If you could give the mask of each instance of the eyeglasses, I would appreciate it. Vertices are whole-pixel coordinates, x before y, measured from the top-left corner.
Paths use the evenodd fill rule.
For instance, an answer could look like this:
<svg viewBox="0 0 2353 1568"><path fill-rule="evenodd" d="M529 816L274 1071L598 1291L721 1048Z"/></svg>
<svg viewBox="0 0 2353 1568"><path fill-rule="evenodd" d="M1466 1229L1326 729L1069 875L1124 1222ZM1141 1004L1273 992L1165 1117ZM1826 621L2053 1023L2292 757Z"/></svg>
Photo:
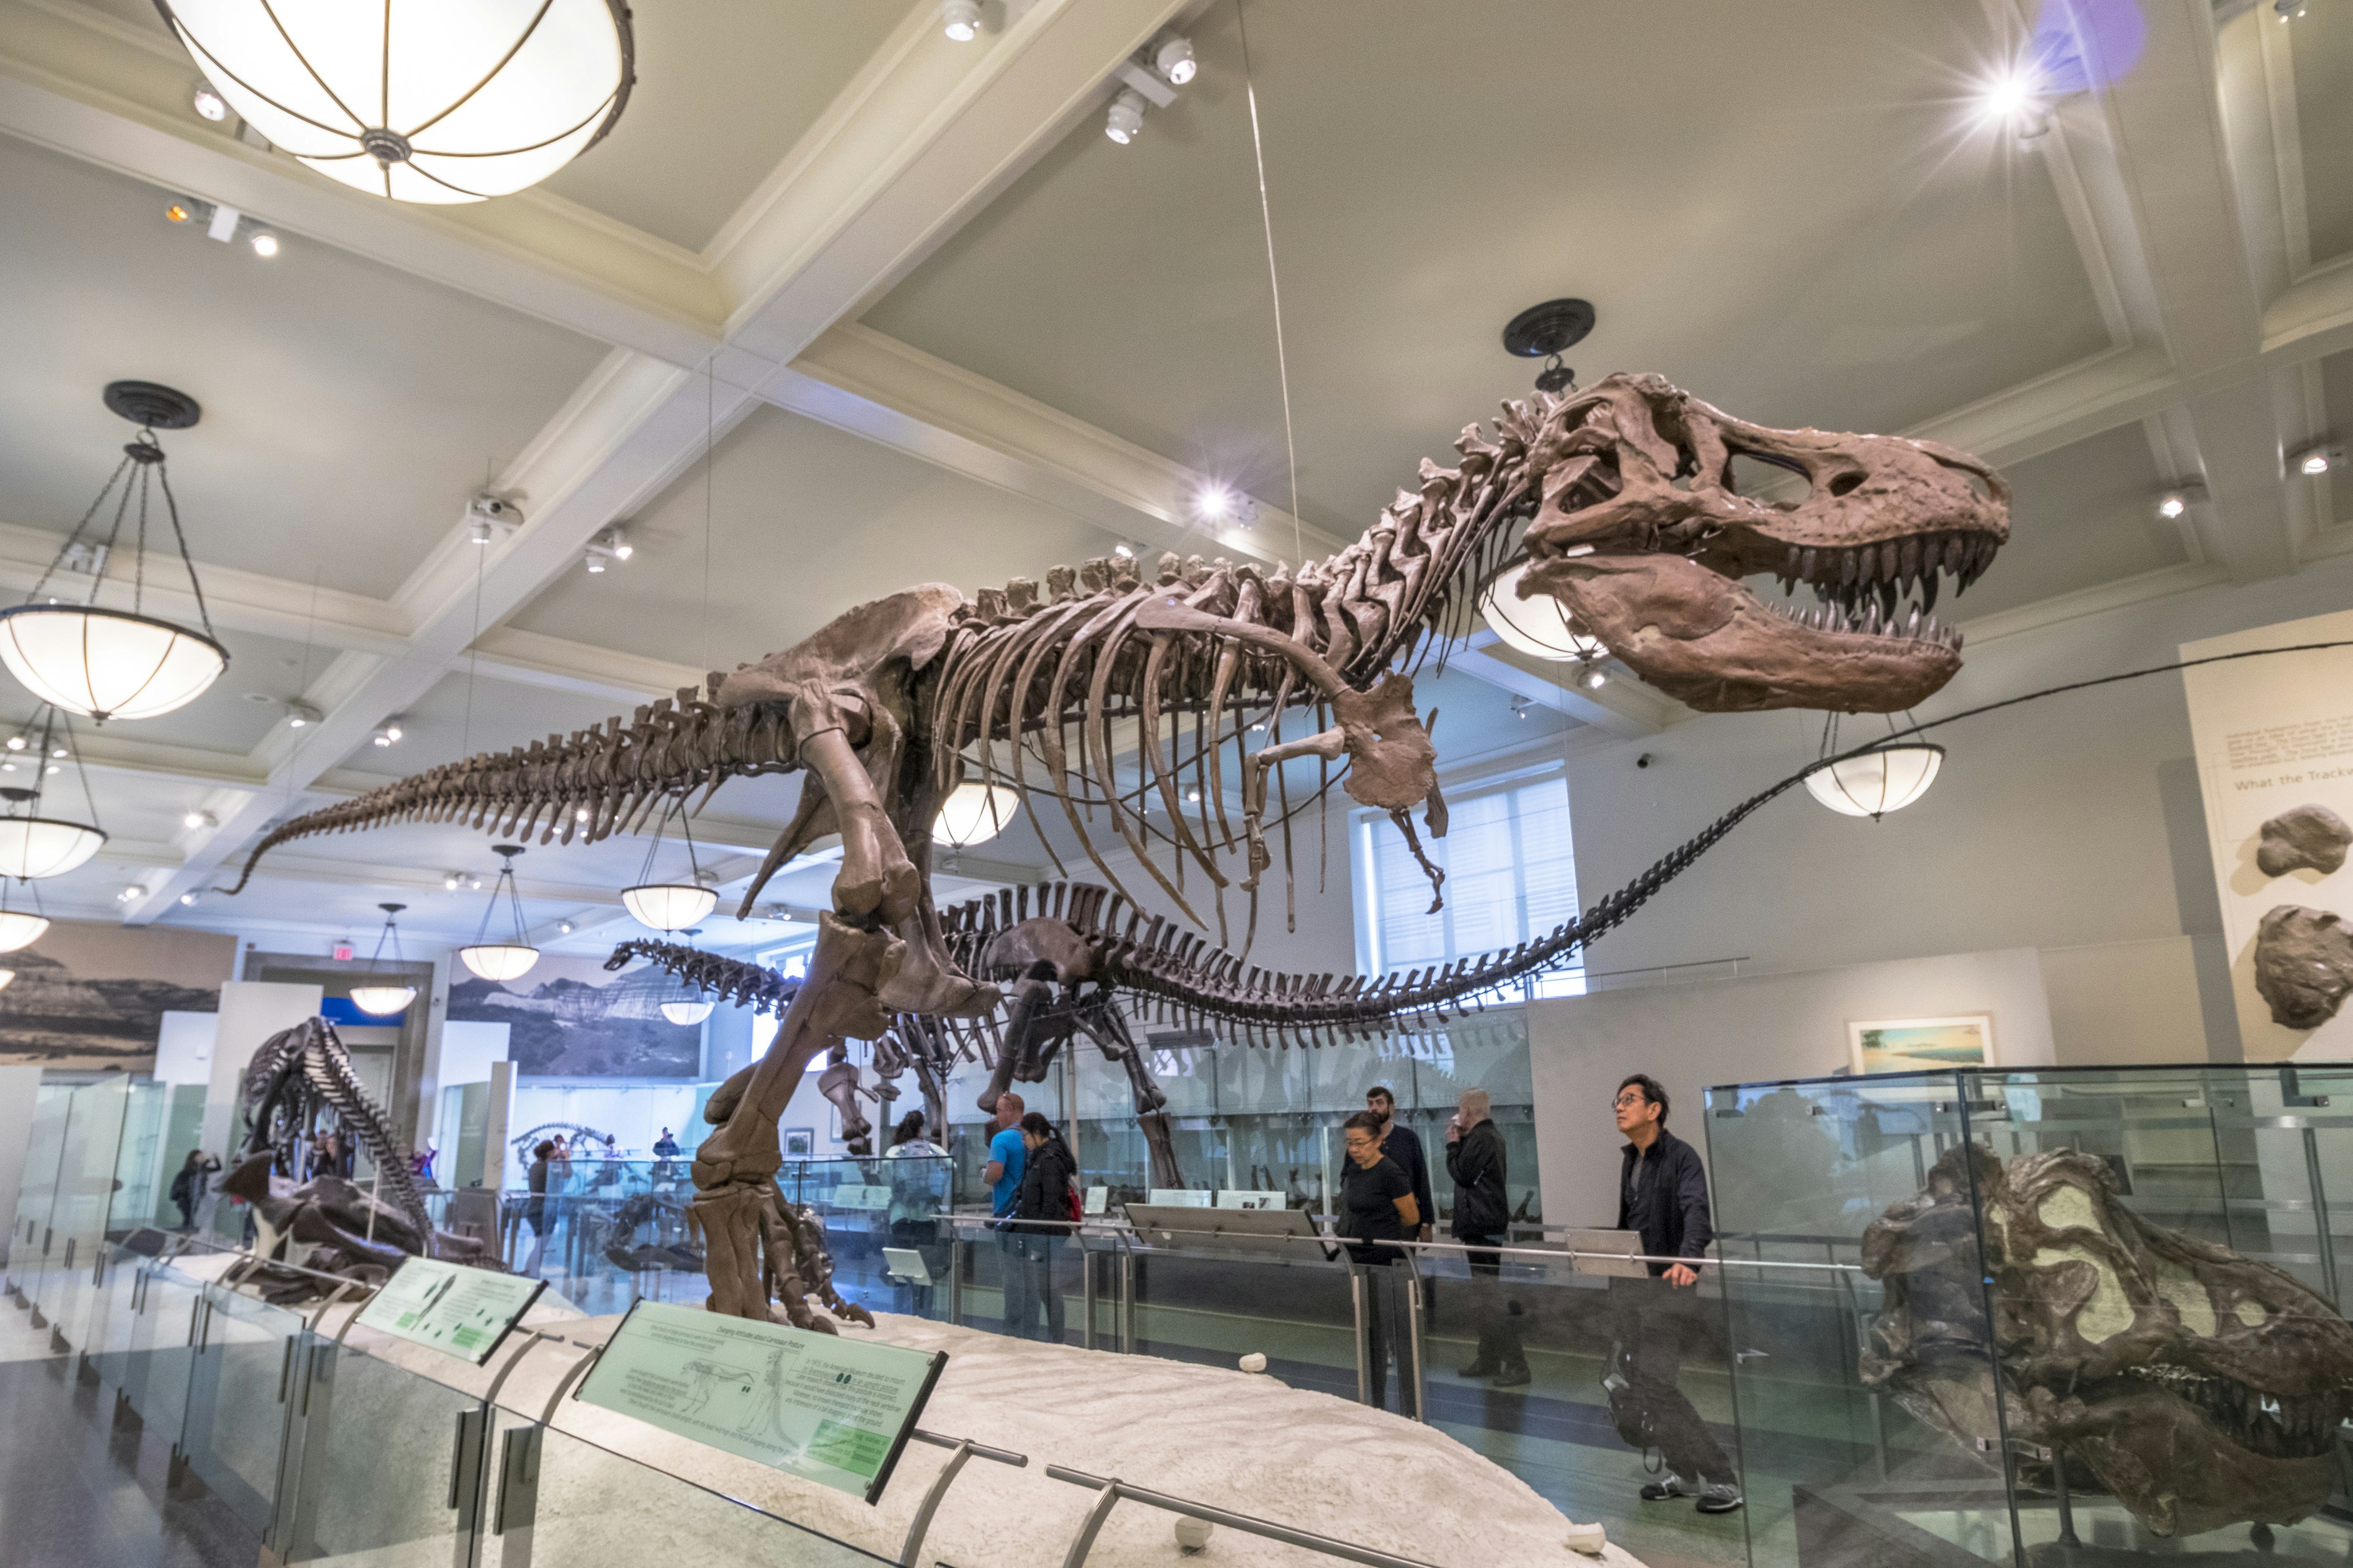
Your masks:
<svg viewBox="0 0 2353 1568"><path fill-rule="evenodd" d="M1639 1090L1630 1089L1617 1096L1613 1102L1613 1109L1623 1109L1641 1106L1648 1103L1647 1099Z"/></svg>

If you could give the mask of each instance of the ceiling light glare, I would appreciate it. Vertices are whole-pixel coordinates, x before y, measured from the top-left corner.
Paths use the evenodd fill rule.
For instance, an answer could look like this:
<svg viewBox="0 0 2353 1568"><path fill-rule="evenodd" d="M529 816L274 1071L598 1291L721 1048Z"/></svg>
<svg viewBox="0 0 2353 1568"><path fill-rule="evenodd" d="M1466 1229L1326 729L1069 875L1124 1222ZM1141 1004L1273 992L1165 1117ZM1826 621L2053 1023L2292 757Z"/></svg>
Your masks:
<svg viewBox="0 0 2353 1568"><path fill-rule="evenodd" d="M302 729L319 723L323 717L319 710L306 703L291 702L287 705L289 728Z"/></svg>
<svg viewBox="0 0 2353 1568"><path fill-rule="evenodd" d="M199 809L189 811L183 816L184 827L192 831L213 828L218 826L217 820L214 814L208 811Z"/></svg>
<svg viewBox="0 0 2353 1568"><path fill-rule="evenodd" d="M1196 513L1205 521L1221 521L1232 517L1235 508L1233 492L1222 485L1213 484L1203 487L1198 492L1196 499Z"/></svg>
<svg viewBox="0 0 2353 1568"><path fill-rule="evenodd" d="M2273 9L2280 20L2284 23L2303 17L2307 10L2306 0L2274 0Z"/></svg>
<svg viewBox="0 0 2353 1568"><path fill-rule="evenodd" d="M2307 446L2291 454L2290 462L2295 470L2307 477L2317 477L2327 473L2340 460L2342 451L2330 443L2324 441Z"/></svg>
<svg viewBox="0 0 2353 1568"><path fill-rule="evenodd" d="M1161 43L1154 52L1153 62L1155 69L1172 85L1183 87L1193 79L1198 68L1193 46L1187 37L1173 37Z"/></svg>
<svg viewBox="0 0 2353 1568"><path fill-rule="evenodd" d="M117 894L118 901L127 904L144 898L148 890L143 885L132 884L122 888Z"/></svg>
<svg viewBox="0 0 2353 1568"><path fill-rule="evenodd" d="M1137 547L1124 541L1115 542L1113 546L1113 553L1121 559L1133 560L1136 559L1139 552Z"/></svg>
<svg viewBox="0 0 2353 1568"><path fill-rule="evenodd" d="M559 934L567 936L573 933L575 928L575 923L568 920L565 920L557 921L557 928Z"/></svg>
<svg viewBox="0 0 2353 1568"><path fill-rule="evenodd" d="M2176 520L2183 516L2188 509L2188 500L2179 491L2168 493L2161 498L2158 506L2158 516L2168 521Z"/></svg>
<svg viewBox="0 0 2353 1568"><path fill-rule="evenodd" d="M628 542L620 530L617 528L609 533L611 552L615 559L626 562L634 555L634 546Z"/></svg>
<svg viewBox="0 0 2353 1568"><path fill-rule="evenodd" d="M1589 689L1599 689L1606 684L1608 677L1604 671L1597 668L1588 672L1583 679L1583 685Z"/></svg>
<svg viewBox="0 0 2353 1568"><path fill-rule="evenodd" d="M1107 114L1105 133L1109 139L1121 145L1130 144L1142 129L1145 106L1145 99L1133 89L1124 88L1113 100Z"/></svg>
<svg viewBox="0 0 2353 1568"><path fill-rule="evenodd" d="M954 42L965 43L976 40L980 29L981 9L976 0L942 0L940 13L944 34Z"/></svg>
<svg viewBox="0 0 2353 1568"><path fill-rule="evenodd" d="M607 570L605 558L592 550L586 556L586 569L589 574L601 574Z"/></svg>
<svg viewBox="0 0 2353 1568"><path fill-rule="evenodd" d="M21 752L26 748L27 742L22 735L10 736L5 742L5 749L11 752Z"/></svg>
<svg viewBox="0 0 2353 1568"><path fill-rule="evenodd" d="M1980 96L1980 109L1986 121L2004 126L2022 140L2034 140L2048 132L2052 123L2052 110L2039 75L2025 67L2014 68L1988 84Z"/></svg>
<svg viewBox="0 0 2353 1568"><path fill-rule="evenodd" d="M192 94L192 107L200 117L209 121L218 122L226 120L229 111L227 102L207 84L199 83Z"/></svg>
<svg viewBox="0 0 2353 1568"><path fill-rule="evenodd" d="M197 902L198 897L196 892L191 890L181 895L178 901L182 906L193 906Z"/></svg>
<svg viewBox="0 0 2353 1568"><path fill-rule="evenodd" d="M458 891L461 886L463 881L461 875L453 871L444 874L443 884L445 891Z"/></svg>
<svg viewBox="0 0 2353 1568"><path fill-rule="evenodd" d="M626 105L633 79L634 47L628 10L613 0L388 0L379 5L251 0L164 0L159 7L205 78L268 142L327 177L376 195L414 204L461 204L512 194L547 178L606 134Z"/></svg>
<svg viewBox="0 0 2353 1568"><path fill-rule="evenodd" d="M178 202L174 202L168 205L164 212L167 221L176 225L190 222L195 215L187 205Z"/></svg>
<svg viewBox="0 0 2353 1568"><path fill-rule="evenodd" d="M264 258L275 258L280 251L280 242L273 233L264 230L253 233L248 243L256 255Z"/></svg>

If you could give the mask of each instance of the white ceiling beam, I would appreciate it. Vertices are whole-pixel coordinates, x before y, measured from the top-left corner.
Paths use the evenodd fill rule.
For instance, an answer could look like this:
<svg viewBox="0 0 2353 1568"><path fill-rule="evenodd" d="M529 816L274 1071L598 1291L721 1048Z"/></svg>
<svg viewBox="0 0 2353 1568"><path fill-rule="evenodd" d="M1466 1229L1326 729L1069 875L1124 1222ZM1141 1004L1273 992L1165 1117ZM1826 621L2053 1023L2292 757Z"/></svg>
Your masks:
<svg viewBox="0 0 2353 1568"><path fill-rule="evenodd" d="M1680 719L1691 717L1693 711L1654 689L1631 679L1615 676L1598 689L1577 684L1577 665L1535 659L1506 645L1482 623L1448 658L1446 666L1617 735L1632 737L1654 734Z"/></svg>

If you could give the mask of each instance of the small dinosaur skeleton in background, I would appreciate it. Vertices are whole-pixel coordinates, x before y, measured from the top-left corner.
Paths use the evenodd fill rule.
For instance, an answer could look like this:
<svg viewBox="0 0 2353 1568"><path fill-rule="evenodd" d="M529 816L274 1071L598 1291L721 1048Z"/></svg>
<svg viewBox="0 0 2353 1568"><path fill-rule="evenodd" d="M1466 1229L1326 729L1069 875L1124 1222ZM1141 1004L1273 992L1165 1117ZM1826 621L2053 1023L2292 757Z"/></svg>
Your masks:
<svg viewBox="0 0 2353 1568"><path fill-rule="evenodd" d="M1097 560L976 594L926 583L850 610L792 647L607 725L438 767L288 822L264 837L246 866L287 840L403 821L464 821L504 836L593 842L638 827L733 777L800 769L807 776L797 810L744 896L745 913L774 873L824 834L839 833L843 853L807 976L724 1126L699 1148L693 1167L715 1310L766 1317L760 1241L772 1237L777 1120L813 1058L838 1037L879 1038L898 1015L945 1021L990 1013L998 993L954 961L930 889L930 831L942 799L969 775L1010 783L1035 820L1043 792L1114 891L1134 904L1088 826L1096 813L1182 917L1207 931L1184 883L1198 872L1226 940L1229 889L1249 896L1241 951L1254 937L1261 880L1295 814L1283 761L1345 762L1341 785L1354 801L1444 833L1432 741L1413 703L1412 670L1465 633L1477 595L1504 567L1525 563L1519 592L1552 595L1571 620L1644 680L1704 711L1803 707L1884 713L1916 705L1959 668L1958 638L1930 616L1942 573L1967 587L2008 537L2007 490L1986 465L1952 449L1903 438L1767 429L1732 418L1653 376L1615 375L1565 396L1506 403L1491 436L1467 427L1453 468L1430 463L1355 544L1295 571L1166 557L1148 584L1127 560ZM1541 945L1397 983L1261 975L1222 959L1208 978L1226 1015L1268 1027L1348 1025L1474 996L1607 931L1714 839L1704 836ZM1160 923L1135 971L1192 973L1205 944ZM1739 494L1732 464L1742 456L1788 471L1806 493L1780 501ZM1767 605L1740 579L1767 574L1813 590L1815 609ZM1227 806L1228 751L1242 784L1239 825Z"/></svg>
<svg viewBox="0 0 2353 1568"><path fill-rule="evenodd" d="M252 1205L259 1233L254 1250L259 1258L274 1258L289 1242L311 1245L308 1267L379 1281L406 1256L427 1256L491 1267L480 1240L435 1229L406 1159L396 1156L381 1112L359 1082L332 1023L315 1017L268 1037L250 1060L242 1082L242 1100L248 1125L243 1160L222 1182L220 1190ZM332 1172L302 1179L306 1156L330 1131L346 1145L366 1153L376 1173L369 1191Z"/></svg>

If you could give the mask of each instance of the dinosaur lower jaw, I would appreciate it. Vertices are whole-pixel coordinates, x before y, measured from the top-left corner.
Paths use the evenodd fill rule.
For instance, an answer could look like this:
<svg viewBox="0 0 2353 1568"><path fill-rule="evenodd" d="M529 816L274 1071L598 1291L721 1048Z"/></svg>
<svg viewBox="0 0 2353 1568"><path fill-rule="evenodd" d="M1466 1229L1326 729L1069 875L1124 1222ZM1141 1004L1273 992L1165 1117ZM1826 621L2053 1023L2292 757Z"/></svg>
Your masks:
<svg viewBox="0 0 2353 1568"><path fill-rule="evenodd" d="M1768 605L1743 584L1683 556L1649 553L1558 558L1534 563L1523 579L1522 594L1547 593L1644 682L1702 711L1740 711L1797 707L1858 712L1894 712L1912 707L1941 689L1960 668L1959 636L1924 614L1884 613L1877 597L1851 613L1835 604L1808 612Z"/></svg>

